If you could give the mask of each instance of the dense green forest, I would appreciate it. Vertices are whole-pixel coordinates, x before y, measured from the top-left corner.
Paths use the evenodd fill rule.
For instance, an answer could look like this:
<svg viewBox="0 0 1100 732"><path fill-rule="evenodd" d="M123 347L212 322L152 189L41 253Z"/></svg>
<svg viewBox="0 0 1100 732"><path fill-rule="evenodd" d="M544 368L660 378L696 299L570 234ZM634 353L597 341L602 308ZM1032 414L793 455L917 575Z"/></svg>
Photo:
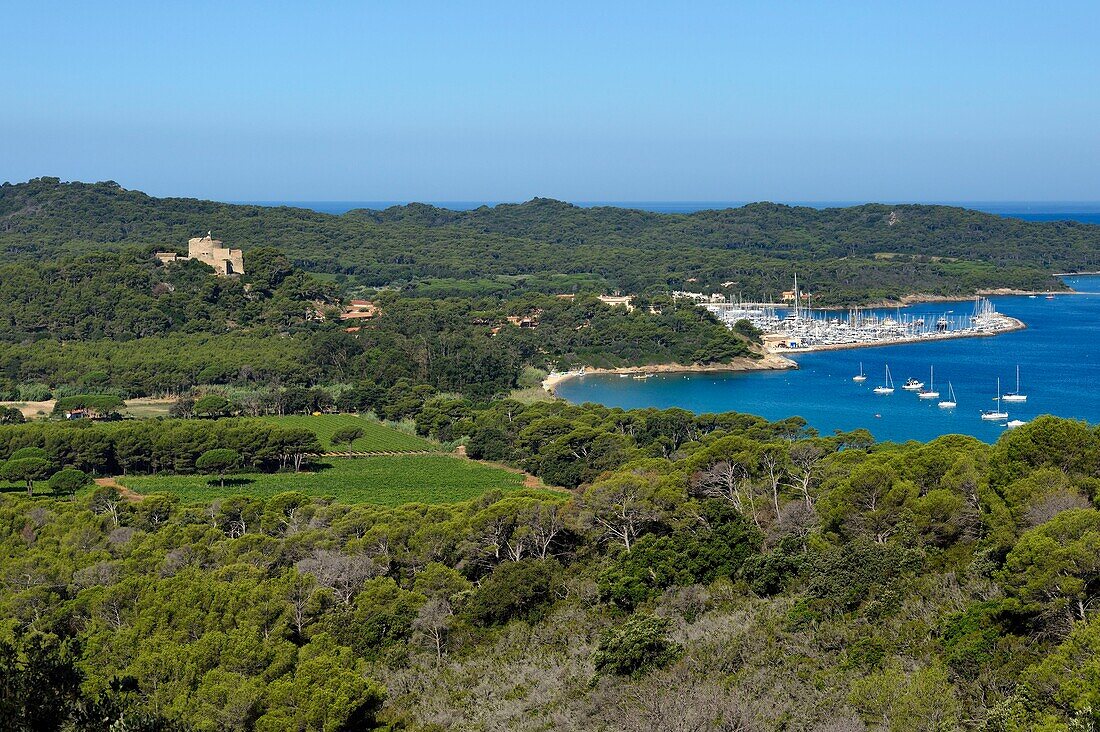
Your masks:
<svg viewBox="0 0 1100 732"><path fill-rule="evenodd" d="M417 205L334 216L301 209L234 205L188 199L158 199L111 183L83 184L44 178L0 187L0 251L6 259L41 259L131 246L178 249L196 232L212 229L227 242L245 248L276 246L302 269L350 277L350 282L371 287L392 286L428 294L474 295L619 289L639 294L681 289L716 289L728 282L727 292L774 296L787 288L795 271L823 303L844 304L921 293L966 296L981 288L1010 287L1050 290L1061 286L1049 272L1100 268L1100 227L1072 222L1032 223L945 206L873 205L821 210L766 204L686 215L653 213L615 208L583 208L545 199L462 212Z"/></svg>
<svg viewBox="0 0 1100 732"><path fill-rule="evenodd" d="M61 341L126 340L174 332L225 332L236 328L265 325L287 328L307 322L336 303L337 287L295 269L279 250L261 247L248 252L249 272L243 279L212 277L210 267L190 260L167 267L161 266L144 250L131 248L118 252L101 252L45 262L0 263L0 340L15 341L46 337Z"/></svg>
<svg viewBox="0 0 1100 732"><path fill-rule="evenodd" d="M199 384L270 390L356 382L368 378L388 388L403 378L445 390L490 397L519 387L525 370L581 365L614 366L660 363L718 363L757 354L748 338L725 327L705 311L664 298L652 299L634 311L610 307L587 295L570 300L546 296L426 298L384 291L376 300L381 313L358 332L348 333L337 316L337 288L297 269L279 251L264 246L245 253L247 275L242 279L215 278L207 267L194 261L162 267L140 250L84 255L43 264L21 261L0 265L0 399L15 399L37 391L61 395L68 390L107 390L126 396L179 394ZM528 316L538 322L534 329L507 322L508 316Z"/></svg>
<svg viewBox="0 0 1100 732"><path fill-rule="evenodd" d="M26 499L19 484L1 498L0 713L12 729L347 730L355 729L850 730L1076 730L1100 724L1097 679L1100 583L1100 431L1077 422L1043 417L989 445L959 435L924 444L875 445L864 432L819 438L797 420L773 425L756 417L499 401L484 409L438 397L415 414L426 433L464 433L472 452L514 462L578 488L571 496L495 494L453 505L348 506L288 492L264 501L238 493L210 504L186 505L155 495L131 504L110 487ZM26 441L59 444L31 425L6 428Z"/></svg>
<svg viewBox="0 0 1100 732"><path fill-rule="evenodd" d="M620 409L514 398L553 368L723 362L760 355L751 329L728 329L704 310L668 298L670 288L777 292L794 272L827 302L861 302L911 293L968 294L981 287L1054 288L1053 270L1100 269L1100 228L1071 223L1033 224L940 206L866 206L821 211L766 204L686 215L580 208L545 199L460 213L419 205L330 216L309 211L150 197L112 184L67 184L46 178L0 188L0 399L59 399L50 420L25 423L19 410L0 408L0 724L12 730L259 730L568 730L721 732L767 730L1094 730L1100 725L1100 428L1044 416L988 444L952 435L924 444L876 444L867 431L819 435L797 416L775 423L751 415ZM513 480L506 494L483 486L429 502L380 506L364 488L351 506L327 493L284 492L282 478L312 480L322 446L307 417L257 418L331 411L376 415L434 440L432 461L454 445ZM161 267L150 255L209 229L245 252L245 277L218 278L196 261ZM175 396L168 418L116 420L121 396ZM202 488L188 495L120 492L115 475L153 489L164 479ZM370 320L341 321L336 315L349 296L368 293L378 312ZM617 288L637 295L634 310L604 305L593 295ZM424 470L400 486L411 495L430 494L434 475ZM235 476L257 475L278 487L254 496ZM84 407L110 419L65 421L66 410ZM521 488L533 476L554 490Z"/></svg>

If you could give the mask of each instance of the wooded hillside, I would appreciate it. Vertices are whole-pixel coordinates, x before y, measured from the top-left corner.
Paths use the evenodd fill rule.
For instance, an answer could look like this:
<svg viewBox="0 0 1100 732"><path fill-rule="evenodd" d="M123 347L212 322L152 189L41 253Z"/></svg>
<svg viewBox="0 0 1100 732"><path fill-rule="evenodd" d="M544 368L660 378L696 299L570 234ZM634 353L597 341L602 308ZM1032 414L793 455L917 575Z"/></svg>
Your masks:
<svg viewBox="0 0 1100 732"><path fill-rule="evenodd" d="M822 303L847 304L920 292L944 295L968 295L981 288L1006 287L1047 290L1059 286L1049 272L1100 268L1100 227L1072 222L1026 222L954 207L914 205L868 205L820 210L763 203L732 209L684 214L660 214L608 207L584 208L546 199L460 212L416 204L379 211L357 210L339 217L296 208L234 205L180 198L157 199L112 183L62 183L56 179L42 178L0 188L0 251L6 259L47 257L126 247L178 248L198 231L214 230L223 240L240 247L276 246L306 270L347 275L361 285L415 287L440 283L468 294L616 289L638 293L676 289L714 289L729 281L728 291L773 295L788 287L795 270Z"/></svg>

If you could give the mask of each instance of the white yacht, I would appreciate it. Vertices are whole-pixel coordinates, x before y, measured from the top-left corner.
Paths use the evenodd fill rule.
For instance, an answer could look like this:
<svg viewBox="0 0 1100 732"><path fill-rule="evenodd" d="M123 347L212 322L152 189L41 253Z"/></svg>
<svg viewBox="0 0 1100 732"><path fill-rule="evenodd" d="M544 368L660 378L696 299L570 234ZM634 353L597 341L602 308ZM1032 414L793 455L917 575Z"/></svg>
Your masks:
<svg viewBox="0 0 1100 732"><path fill-rule="evenodd" d="M860 370L859 374L852 377L852 381L859 383L866 381L867 377L864 373L863 367L863 363L861 360L860 365Z"/></svg>
<svg viewBox="0 0 1100 732"><path fill-rule="evenodd" d="M1006 427L1010 428L1014 428L1022 426L1028 423L1027 422L1019 419L1015 419L1006 423Z"/></svg>
<svg viewBox="0 0 1100 732"><path fill-rule="evenodd" d="M885 366L885 382L884 384L874 388L873 392L876 394L886 395L894 393L894 386L888 364Z"/></svg>
<svg viewBox="0 0 1100 732"><path fill-rule="evenodd" d="M953 386L949 381L949 399L940 401L937 405L941 408L948 409L955 408L957 405L955 394L953 390Z"/></svg>
<svg viewBox="0 0 1100 732"><path fill-rule="evenodd" d="M902 388L908 391L918 391L924 388L924 383L915 378L910 377L905 383Z"/></svg>
<svg viewBox="0 0 1100 732"><path fill-rule="evenodd" d="M1020 373L1019 366L1017 363L1016 372L1016 387L1015 391L1003 396L1003 400L1006 402L1022 403L1027 401L1027 395L1020 392Z"/></svg>
<svg viewBox="0 0 1100 732"><path fill-rule="evenodd" d="M937 399L940 397L940 393L934 389L934 367L930 367L930 378L929 387L926 389L921 389L918 394L918 398L923 399Z"/></svg>
<svg viewBox="0 0 1100 732"><path fill-rule="evenodd" d="M1001 406L1001 400L1002 400L1000 384L1000 380L998 377L997 384L997 395L996 399L997 403L997 407L995 410L985 411L981 412L981 419L989 421L998 421L1007 420L1009 416L1007 412L1002 411Z"/></svg>

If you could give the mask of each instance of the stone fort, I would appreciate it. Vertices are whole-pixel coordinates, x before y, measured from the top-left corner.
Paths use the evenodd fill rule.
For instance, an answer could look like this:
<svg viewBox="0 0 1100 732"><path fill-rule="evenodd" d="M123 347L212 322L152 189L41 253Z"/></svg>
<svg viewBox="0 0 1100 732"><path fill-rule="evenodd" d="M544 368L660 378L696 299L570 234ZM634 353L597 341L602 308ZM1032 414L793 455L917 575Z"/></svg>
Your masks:
<svg viewBox="0 0 1100 732"><path fill-rule="evenodd" d="M186 257L181 256L174 252L156 252L154 256L163 264L177 261L194 260L200 261L214 268L217 274L223 276L240 275L244 273L243 256L242 250L223 247L221 241L212 238L211 231L204 237L196 237L188 240L188 253Z"/></svg>

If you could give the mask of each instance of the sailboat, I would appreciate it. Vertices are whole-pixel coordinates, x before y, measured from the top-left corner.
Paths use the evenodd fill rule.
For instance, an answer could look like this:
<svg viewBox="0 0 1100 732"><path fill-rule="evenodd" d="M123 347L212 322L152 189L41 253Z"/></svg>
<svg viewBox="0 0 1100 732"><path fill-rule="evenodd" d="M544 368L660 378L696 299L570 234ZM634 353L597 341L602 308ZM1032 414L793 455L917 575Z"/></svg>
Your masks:
<svg viewBox="0 0 1100 732"><path fill-rule="evenodd" d="M930 378L929 387L926 389L922 389L918 394L918 398L923 399L939 399L940 393L934 389L934 367L930 365Z"/></svg>
<svg viewBox="0 0 1100 732"><path fill-rule="evenodd" d="M884 384L874 388L873 392L876 394L886 395L894 393L894 386L888 364L886 364L885 371L885 382Z"/></svg>
<svg viewBox="0 0 1100 732"><path fill-rule="evenodd" d="M1019 366L1017 363L1016 372L1016 391L1003 395L1003 400L1006 402L1022 403L1027 401L1027 395L1020 392L1020 373Z"/></svg>
<svg viewBox="0 0 1100 732"><path fill-rule="evenodd" d="M953 385L949 381L949 399L938 402L938 407L946 409L955 408L957 405L955 394L953 390Z"/></svg>
<svg viewBox="0 0 1100 732"><path fill-rule="evenodd" d="M859 383L866 381L867 377L864 373L863 367L863 363L861 360L860 365L860 373L852 377L852 381Z"/></svg>
<svg viewBox="0 0 1100 732"><path fill-rule="evenodd" d="M996 421L1007 420L1009 416L1007 412L1002 411L1001 406L1001 399L1002 401L1000 380L998 377L997 382L997 406L996 410L988 411L983 411L981 414L981 419L989 421Z"/></svg>

